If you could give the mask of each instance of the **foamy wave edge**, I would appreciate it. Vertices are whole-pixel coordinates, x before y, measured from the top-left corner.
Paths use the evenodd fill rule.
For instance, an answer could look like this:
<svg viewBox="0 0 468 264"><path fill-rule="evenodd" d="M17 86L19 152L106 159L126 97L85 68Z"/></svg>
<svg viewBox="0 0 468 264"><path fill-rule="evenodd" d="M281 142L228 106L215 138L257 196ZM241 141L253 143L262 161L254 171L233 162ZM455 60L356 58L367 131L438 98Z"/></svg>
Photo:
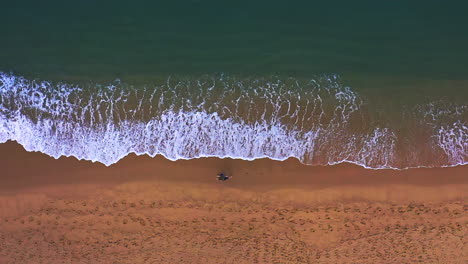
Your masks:
<svg viewBox="0 0 468 264"><path fill-rule="evenodd" d="M443 134L442 139L448 142L443 150L450 156L453 148L463 148L454 154L456 162L435 166L426 166L422 165L401 167L391 166L396 136L389 128L376 128L368 135L361 135L360 146L357 150L352 141L344 152L335 157L328 157L326 162L307 162L305 157L316 150L316 139L320 133L327 135L336 131L311 130L306 132L291 130L280 123L260 120L253 125L220 117L217 113L207 113L202 111L176 112L167 111L158 118L145 123L140 122L122 121L117 127L110 123L104 123L97 127L90 128L65 122L61 128L57 128L57 120L45 118L33 121L19 111L11 111L2 104L3 99L0 103L0 143L16 141L28 151L41 152L57 159L63 156L102 163L107 166L114 164L130 154L154 156L160 155L171 161L213 157L239 159L250 161L265 158L281 161L291 158L295 158L305 165L335 165L343 163L351 163L369 169L391 169L400 170L412 168L452 167L467 164L464 150L467 143L462 141L467 137L465 124L461 123L460 128L447 136ZM1 80L0 93L8 93L18 80L23 86L31 82L19 77L0 73ZM42 101L45 96L33 88L31 93L30 104L37 109L44 110ZM356 95L347 89L339 89L335 96L346 97L345 105L354 102ZM366 161L377 160L382 164L371 166ZM50 83L37 83L38 87L46 88ZM60 92L66 93L70 87L65 85L59 89L66 89ZM205 145L199 145L201 138L206 139ZM222 128L217 131L212 128ZM173 135L183 135L178 137Z"/></svg>
<svg viewBox="0 0 468 264"><path fill-rule="evenodd" d="M132 154L134 154L138 156L142 156L146 155L152 158L154 158L159 155L166 159L174 162L180 160L189 160L205 158L233 159L248 161L253 161L263 159L268 159L274 161L284 161L293 158L297 160L302 164L308 166L333 166L343 164L351 164L359 166L366 169L373 170L393 170L402 171L410 169L420 169L443 168L451 168L461 166L468 165L468 162L448 165L436 166L416 166L400 168L394 167L378 167L378 168L366 166L366 165L357 162L346 160L335 162L331 162L327 164L323 165L314 165L308 164L302 161L298 158L293 156L288 156L281 158L275 158L267 156L261 156L253 158L249 158L234 156L224 156L208 155L193 157L187 157L171 158L167 156L163 153L153 154L147 153L129 152L125 155L118 158L119 159L115 163L107 164L102 162L98 160L90 160L76 156L72 154L68 155L63 154L58 156L54 156L44 152L37 150L29 149L16 140L7 140L20 144L28 152L39 152L43 154L53 158L57 160L62 157L71 157L75 158L80 161L90 161L94 163L100 163L108 167L109 167L117 163L121 160ZM6 141L0 142L0 144L8 142Z"/></svg>

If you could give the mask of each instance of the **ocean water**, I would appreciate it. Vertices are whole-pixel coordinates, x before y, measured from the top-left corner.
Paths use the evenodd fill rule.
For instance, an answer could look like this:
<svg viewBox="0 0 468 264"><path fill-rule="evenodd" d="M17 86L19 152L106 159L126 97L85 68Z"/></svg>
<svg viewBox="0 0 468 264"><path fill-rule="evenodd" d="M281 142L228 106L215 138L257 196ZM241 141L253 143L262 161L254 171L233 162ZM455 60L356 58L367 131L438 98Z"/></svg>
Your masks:
<svg viewBox="0 0 468 264"><path fill-rule="evenodd" d="M468 162L468 51L467 20L463 12L465 6L444 4L432 1L404 3L345 2L309 3L218 1L172 1L143 4L114 1L112 5L87 1L75 3L22 1L4 4L0 22L3 26L0 44L0 142L17 141L29 151L39 151L54 157L70 156L112 165L130 153L164 156L172 160L205 157L227 157L251 160L265 157L282 161L292 156L309 165L329 165L348 162L374 169L400 169L418 167L440 167L462 165Z"/></svg>

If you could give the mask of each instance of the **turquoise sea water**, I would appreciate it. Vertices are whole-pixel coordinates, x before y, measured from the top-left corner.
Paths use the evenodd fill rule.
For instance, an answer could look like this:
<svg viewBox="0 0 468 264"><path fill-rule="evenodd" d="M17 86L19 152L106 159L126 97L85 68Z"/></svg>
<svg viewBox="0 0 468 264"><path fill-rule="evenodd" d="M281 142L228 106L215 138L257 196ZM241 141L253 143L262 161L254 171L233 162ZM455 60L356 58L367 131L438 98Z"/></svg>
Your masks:
<svg viewBox="0 0 468 264"><path fill-rule="evenodd" d="M102 162L109 165L131 152L153 155L161 154L172 159L212 156L251 159L265 157L284 159L291 156L311 165L352 162L371 168L401 168L425 166L452 166L466 163L468 158L468 59L467 6L432 1L360 2L330 1L326 3L298 1L156 1L144 4L126 1L100 2L86 0L77 2L57 1L40 2L34 1L9 2L2 4L0 52L0 141L17 140L29 150L37 150L56 157L65 155Z"/></svg>

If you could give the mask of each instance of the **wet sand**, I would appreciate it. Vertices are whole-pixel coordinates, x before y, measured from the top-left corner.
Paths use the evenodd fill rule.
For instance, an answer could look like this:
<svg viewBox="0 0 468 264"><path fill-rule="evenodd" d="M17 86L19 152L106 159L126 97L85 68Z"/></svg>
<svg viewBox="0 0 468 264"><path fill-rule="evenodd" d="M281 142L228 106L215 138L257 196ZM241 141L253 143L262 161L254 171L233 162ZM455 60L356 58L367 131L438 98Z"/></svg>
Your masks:
<svg viewBox="0 0 468 264"><path fill-rule="evenodd" d="M327 167L306 167L293 159L282 162L268 160L246 161L213 158L172 162L160 157L155 158L130 156L110 167L73 158L61 158L57 160L39 153L28 153L15 143L9 142L0 146L0 263L407 263L411 262L432 263L468 263L467 235L468 225L468 166L439 169L416 169L401 171L379 170L367 170L350 164ZM227 182L216 182L215 174L224 171L235 176Z"/></svg>

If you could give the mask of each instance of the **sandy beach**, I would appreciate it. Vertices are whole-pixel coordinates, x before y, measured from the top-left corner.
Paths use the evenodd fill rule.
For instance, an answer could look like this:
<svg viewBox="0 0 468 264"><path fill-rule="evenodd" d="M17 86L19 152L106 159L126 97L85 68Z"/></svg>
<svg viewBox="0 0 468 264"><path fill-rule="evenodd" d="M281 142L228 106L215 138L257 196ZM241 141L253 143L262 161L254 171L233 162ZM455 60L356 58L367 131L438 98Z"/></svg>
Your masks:
<svg viewBox="0 0 468 264"><path fill-rule="evenodd" d="M29 153L15 143L0 144L0 263L414 263L464 263L468 261L467 234L468 226L467 202L468 187L468 166L441 169L381 170L368 170L352 165L321 167L305 166L293 159L282 162L267 160L247 161L212 158L173 162L160 157L155 158L130 156L110 167L73 158L55 159L39 153ZM222 171L234 176L230 181L222 182L216 181L216 174Z"/></svg>

